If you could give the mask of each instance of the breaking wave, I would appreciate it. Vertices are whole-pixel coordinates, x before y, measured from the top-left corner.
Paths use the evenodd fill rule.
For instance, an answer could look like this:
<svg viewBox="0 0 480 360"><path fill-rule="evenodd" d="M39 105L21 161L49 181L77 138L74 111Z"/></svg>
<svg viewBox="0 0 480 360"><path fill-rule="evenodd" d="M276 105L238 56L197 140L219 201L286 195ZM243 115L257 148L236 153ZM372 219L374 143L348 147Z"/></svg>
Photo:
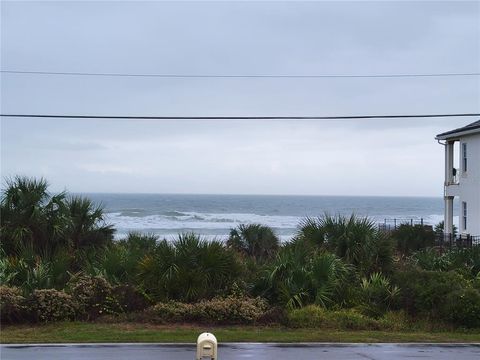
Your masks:
<svg viewBox="0 0 480 360"><path fill-rule="evenodd" d="M297 216L263 215L248 213L208 213L168 211L157 214L147 214L141 211L130 210L117 212L107 213L106 218L107 222L113 224L117 230L116 238L124 237L129 231L154 233L167 238L175 237L178 233L187 232L195 232L204 235L208 238L223 238L227 237L231 229L236 227L241 224L259 223L273 228L280 237L285 240L290 238L295 234L298 224L305 217ZM418 223L421 218L417 216L413 216L409 217L405 215L401 217L389 216L382 216L370 217L375 221L382 224L386 219L391 222L394 218L401 222L411 218ZM425 225L434 225L443 220L443 215L437 214L433 214L422 219Z"/></svg>

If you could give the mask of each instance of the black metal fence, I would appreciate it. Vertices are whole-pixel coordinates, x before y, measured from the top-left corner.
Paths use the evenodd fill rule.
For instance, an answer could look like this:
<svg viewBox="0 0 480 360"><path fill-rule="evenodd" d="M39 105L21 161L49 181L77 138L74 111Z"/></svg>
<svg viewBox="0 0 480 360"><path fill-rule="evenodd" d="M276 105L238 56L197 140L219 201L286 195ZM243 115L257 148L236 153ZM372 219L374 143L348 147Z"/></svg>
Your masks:
<svg viewBox="0 0 480 360"><path fill-rule="evenodd" d="M480 246L480 235L473 235L459 234L461 235L439 232L435 232L435 246L442 248L453 248L451 247L463 248L476 246ZM419 225L429 229L430 231L434 232L433 226L424 223L423 218L418 219L393 218L389 219L386 219L382 222L378 223L379 230L390 233L398 229L402 225L411 225L409 226Z"/></svg>
<svg viewBox="0 0 480 360"><path fill-rule="evenodd" d="M383 231L390 232L397 230L398 227L402 225L419 225L424 226L424 222L423 218L418 219L414 219L410 218L411 219L403 218L391 218L387 219L383 219L385 221L378 223L379 230Z"/></svg>
<svg viewBox="0 0 480 360"><path fill-rule="evenodd" d="M480 246L480 236L466 235L463 234L459 235L447 233L436 233L435 241L435 245L441 248L448 248L457 247L462 248L467 247Z"/></svg>

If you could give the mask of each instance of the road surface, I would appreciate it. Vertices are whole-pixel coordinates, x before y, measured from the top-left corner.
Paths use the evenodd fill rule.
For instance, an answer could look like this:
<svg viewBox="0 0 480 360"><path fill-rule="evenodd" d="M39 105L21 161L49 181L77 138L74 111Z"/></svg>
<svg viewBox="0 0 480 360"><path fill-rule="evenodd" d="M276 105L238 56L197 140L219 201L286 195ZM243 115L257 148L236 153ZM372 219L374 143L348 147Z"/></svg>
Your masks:
<svg viewBox="0 0 480 360"><path fill-rule="evenodd" d="M410 360L417 359L426 360L430 359L441 360L467 360L480 359L480 344L464 344L460 345L448 344L439 345L427 344L298 344L231 343L219 345L219 360L239 360L244 359L267 360L359 360L394 360L403 359ZM51 360L55 359L68 360L193 360L195 356L195 346L191 344L180 345L140 344L77 344L75 345L4 345L0 346L2 360Z"/></svg>

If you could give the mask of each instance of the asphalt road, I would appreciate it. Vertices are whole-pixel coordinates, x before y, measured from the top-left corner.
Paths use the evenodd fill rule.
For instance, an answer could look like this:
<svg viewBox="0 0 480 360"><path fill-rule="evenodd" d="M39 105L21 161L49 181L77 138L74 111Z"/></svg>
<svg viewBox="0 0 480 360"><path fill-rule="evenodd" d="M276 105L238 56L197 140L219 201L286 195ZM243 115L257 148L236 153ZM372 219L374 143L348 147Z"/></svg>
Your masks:
<svg viewBox="0 0 480 360"><path fill-rule="evenodd" d="M421 344L272 344L253 344L232 343L219 346L219 360L247 359L264 360L323 360L375 360L386 359L390 360L405 359L410 360L414 359L457 360L465 360L480 359L480 344L456 345L451 344L443 345ZM55 359L72 360L193 360L195 356L195 345L123 344L114 345L101 345L87 344L83 345L49 345L35 346L13 345L2 345L0 356L1 360L51 360Z"/></svg>

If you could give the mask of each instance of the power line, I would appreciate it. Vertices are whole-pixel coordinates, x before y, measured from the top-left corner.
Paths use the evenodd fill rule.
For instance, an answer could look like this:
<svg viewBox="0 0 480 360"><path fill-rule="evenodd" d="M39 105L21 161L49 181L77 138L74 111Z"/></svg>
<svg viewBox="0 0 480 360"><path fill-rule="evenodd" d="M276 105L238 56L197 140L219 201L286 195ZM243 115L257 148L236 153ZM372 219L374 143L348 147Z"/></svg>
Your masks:
<svg viewBox="0 0 480 360"><path fill-rule="evenodd" d="M12 74L37 75L79 76L119 77L146 77L169 78L281 78L355 78L404 78L427 77L457 77L480 76L480 73L475 72L469 73L441 73L401 74L314 74L254 74L153 74L119 73L103 73L81 72L59 72L37 71L4 70L0 70L1 73Z"/></svg>
<svg viewBox="0 0 480 360"><path fill-rule="evenodd" d="M360 119L394 119L417 118L430 118L453 117L475 117L480 116L480 113L458 113L456 114L419 114L397 115L363 115L341 116L139 116L117 115L71 115L49 114L0 114L0 117L27 118L53 118L76 119L102 119L153 120L337 120Z"/></svg>

